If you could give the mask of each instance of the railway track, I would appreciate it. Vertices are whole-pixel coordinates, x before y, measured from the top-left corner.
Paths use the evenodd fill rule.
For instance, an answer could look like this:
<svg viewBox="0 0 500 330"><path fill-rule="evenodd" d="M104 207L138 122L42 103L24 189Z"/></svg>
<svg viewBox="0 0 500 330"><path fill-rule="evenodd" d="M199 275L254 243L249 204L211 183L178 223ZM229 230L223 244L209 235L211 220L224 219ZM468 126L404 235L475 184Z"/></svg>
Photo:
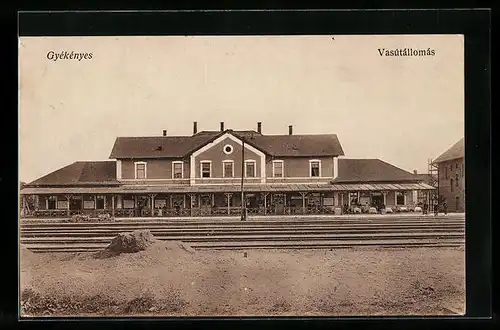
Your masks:
<svg viewBox="0 0 500 330"><path fill-rule="evenodd" d="M316 249L362 247L427 247L431 246L454 247L463 246L465 242L465 216L454 216L440 217L418 216L400 217L388 216L390 217L311 218L279 220L255 219L243 222L232 219L219 220L207 219L167 220L150 219L146 221L128 220L103 223L73 223L37 221L23 221L20 225L20 242L34 252L76 252L97 251L107 246L113 237L122 232L127 232L139 229L149 229L155 237L161 240L177 240L190 243L195 249Z"/></svg>

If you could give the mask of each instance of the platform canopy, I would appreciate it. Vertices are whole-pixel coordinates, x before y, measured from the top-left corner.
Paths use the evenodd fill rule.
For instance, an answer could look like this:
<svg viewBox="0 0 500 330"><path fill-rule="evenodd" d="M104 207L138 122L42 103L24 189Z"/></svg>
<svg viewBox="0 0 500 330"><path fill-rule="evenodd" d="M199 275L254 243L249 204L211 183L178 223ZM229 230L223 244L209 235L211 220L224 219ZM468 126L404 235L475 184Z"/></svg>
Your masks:
<svg viewBox="0 0 500 330"><path fill-rule="evenodd" d="M238 185L219 185L169 186L136 185L132 186L106 187L41 187L25 188L21 190L21 194L27 195L30 194L136 194L159 193L220 193L241 192L241 187ZM424 183L372 183L368 184L248 184L244 186L244 191L249 192L325 192L332 191L337 192L360 191L378 191L411 190L432 190L436 188Z"/></svg>

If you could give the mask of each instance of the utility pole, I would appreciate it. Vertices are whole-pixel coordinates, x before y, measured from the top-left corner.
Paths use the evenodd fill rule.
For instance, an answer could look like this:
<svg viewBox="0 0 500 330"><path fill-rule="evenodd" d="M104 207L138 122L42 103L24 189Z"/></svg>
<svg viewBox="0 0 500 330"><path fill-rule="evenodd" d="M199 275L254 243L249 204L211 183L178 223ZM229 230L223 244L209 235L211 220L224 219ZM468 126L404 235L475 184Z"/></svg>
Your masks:
<svg viewBox="0 0 500 330"><path fill-rule="evenodd" d="M246 219L246 211L245 213L246 205L244 195L244 188L245 160L244 154L245 146L245 140L242 136L242 158L241 163L242 161L241 170L241 221L245 221Z"/></svg>

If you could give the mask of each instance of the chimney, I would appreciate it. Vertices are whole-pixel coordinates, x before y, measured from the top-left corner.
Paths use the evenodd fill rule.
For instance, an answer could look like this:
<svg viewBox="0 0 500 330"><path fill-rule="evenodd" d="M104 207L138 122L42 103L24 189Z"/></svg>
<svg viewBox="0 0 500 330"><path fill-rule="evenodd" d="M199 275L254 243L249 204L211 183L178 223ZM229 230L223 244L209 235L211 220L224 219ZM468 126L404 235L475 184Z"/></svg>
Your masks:
<svg viewBox="0 0 500 330"><path fill-rule="evenodd" d="M262 124L263 123L259 122L257 124L257 130L260 135L262 132Z"/></svg>
<svg viewBox="0 0 500 330"><path fill-rule="evenodd" d="M195 120L193 123L193 135L197 134L197 123Z"/></svg>
<svg viewBox="0 0 500 330"><path fill-rule="evenodd" d="M163 130L163 136L167 136L167 130Z"/></svg>
<svg viewBox="0 0 500 330"><path fill-rule="evenodd" d="M293 127L291 124L289 127L289 135L292 135L293 133Z"/></svg>
<svg viewBox="0 0 500 330"><path fill-rule="evenodd" d="M220 131L224 131L224 122L220 122Z"/></svg>
<svg viewBox="0 0 500 330"><path fill-rule="evenodd" d="M413 174L417 174L417 170L415 170L414 169Z"/></svg>

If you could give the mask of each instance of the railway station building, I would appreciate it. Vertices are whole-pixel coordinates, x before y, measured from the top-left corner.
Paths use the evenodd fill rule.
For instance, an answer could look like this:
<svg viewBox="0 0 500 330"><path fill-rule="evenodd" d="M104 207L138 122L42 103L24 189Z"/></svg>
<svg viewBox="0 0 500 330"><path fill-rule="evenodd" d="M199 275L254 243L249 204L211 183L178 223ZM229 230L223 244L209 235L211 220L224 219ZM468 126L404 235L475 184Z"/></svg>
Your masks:
<svg viewBox="0 0 500 330"><path fill-rule="evenodd" d="M107 161L77 161L25 185L20 191L22 199L22 217L66 217L78 214L108 214L115 217L162 217L231 216L240 215L243 209L250 215L295 215L336 214L350 212L354 209L366 211L371 207L381 210L386 208L397 209L410 209L414 207L420 195L434 189L419 176L378 159L359 159L345 158L343 149L336 134L320 134L298 135L293 133L293 127L289 126L288 134L278 135L267 135L262 133L262 123L257 123L257 130L238 131L225 128L222 121L218 131L198 131L197 122L193 122L193 134L186 136L169 136L165 130L160 136L138 137L117 137Z"/></svg>

